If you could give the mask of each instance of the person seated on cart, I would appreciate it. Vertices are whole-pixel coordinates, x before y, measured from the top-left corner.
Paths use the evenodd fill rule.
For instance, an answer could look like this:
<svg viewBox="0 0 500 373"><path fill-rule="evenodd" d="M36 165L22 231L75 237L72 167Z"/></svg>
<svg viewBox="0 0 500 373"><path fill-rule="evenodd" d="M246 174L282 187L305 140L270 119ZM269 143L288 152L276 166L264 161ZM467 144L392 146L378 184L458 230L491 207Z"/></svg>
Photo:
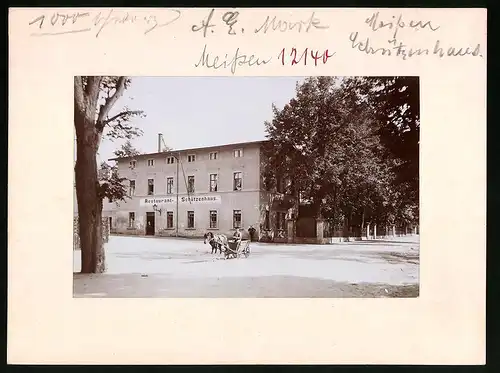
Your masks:
<svg viewBox="0 0 500 373"><path fill-rule="evenodd" d="M230 248L234 251L237 250L238 246L242 239L242 235L239 229L240 228L236 228L231 241L229 243Z"/></svg>
<svg viewBox="0 0 500 373"><path fill-rule="evenodd" d="M236 228L236 229L233 235L233 240L235 244L239 244L240 243L242 239L242 235L239 228Z"/></svg>

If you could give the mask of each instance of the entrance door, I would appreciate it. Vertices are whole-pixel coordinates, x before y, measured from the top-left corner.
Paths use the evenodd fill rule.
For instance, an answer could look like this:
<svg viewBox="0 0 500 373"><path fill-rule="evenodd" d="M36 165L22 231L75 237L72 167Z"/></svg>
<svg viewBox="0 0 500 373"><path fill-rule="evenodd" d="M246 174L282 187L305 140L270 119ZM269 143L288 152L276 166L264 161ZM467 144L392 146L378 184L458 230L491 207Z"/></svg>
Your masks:
<svg viewBox="0 0 500 373"><path fill-rule="evenodd" d="M112 225L112 217L109 217L109 229L111 230L113 226Z"/></svg>
<svg viewBox="0 0 500 373"><path fill-rule="evenodd" d="M153 212L147 212L146 219L146 235L154 235L155 233L155 213Z"/></svg>

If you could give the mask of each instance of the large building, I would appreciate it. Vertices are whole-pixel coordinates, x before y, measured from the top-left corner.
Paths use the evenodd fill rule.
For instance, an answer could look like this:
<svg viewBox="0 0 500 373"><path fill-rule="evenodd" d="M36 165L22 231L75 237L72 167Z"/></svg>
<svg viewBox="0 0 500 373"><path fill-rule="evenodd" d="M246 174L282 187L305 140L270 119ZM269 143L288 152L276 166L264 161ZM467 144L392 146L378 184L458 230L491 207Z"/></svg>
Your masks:
<svg viewBox="0 0 500 373"><path fill-rule="evenodd" d="M201 148L197 148L138 155L134 157L110 159L117 162L119 176L128 179L127 184L130 197L125 202L113 203L105 202L103 214L109 219L112 234L194 237L201 237L204 233L211 231L231 235L236 228L240 228L246 236L251 225L255 228L255 239L263 240L284 241L293 235L293 224L288 224L295 215L295 205L289 202L294 198L266 189L262 169L263 154L262 149L263 141L258 141Z"/></svg>

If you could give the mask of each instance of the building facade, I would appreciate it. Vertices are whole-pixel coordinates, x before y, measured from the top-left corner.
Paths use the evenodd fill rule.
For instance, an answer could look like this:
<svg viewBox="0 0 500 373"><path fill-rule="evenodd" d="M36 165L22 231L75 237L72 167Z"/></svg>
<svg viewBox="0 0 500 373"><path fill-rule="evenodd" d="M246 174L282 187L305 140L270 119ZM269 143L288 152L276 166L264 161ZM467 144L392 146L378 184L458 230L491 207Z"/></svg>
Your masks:
<svg viewBox="0 0 500 373"><path fill-rule="evenodd" d="M202 148L180 150L140 155L133 157L111 159L116 161L120 177L126 178L130 199L116 203L105 201L103 213L109 220L111 232L115 234L186 237L201 237L209 231L231 235L237 227L248 237L248 229L251 225L255 230L254 239L274 241L285 241L289 235L287 220L291 220L295 211L292 206L283 204L284 197L275 191L266 190L262 169L263 154L262 149L263 141L259 141Z"/></svg>

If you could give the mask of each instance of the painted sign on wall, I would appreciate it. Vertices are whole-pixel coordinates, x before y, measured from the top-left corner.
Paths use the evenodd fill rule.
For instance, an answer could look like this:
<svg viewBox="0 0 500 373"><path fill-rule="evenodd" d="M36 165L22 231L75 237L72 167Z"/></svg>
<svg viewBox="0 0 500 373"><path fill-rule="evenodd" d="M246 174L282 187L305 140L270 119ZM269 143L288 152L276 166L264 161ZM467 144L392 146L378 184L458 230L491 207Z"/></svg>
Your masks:
<svg viewBox="0 0 500 373"><path fill-rule="evenodd" d="M221 203L221 199L220 195L207 195L203 196L189 196L191 197L183 196L179 196L179 204L190 204ZM141 206L151 206L155 204L159 206L166 205L175 204L177 200L177 197L161 197L159 198L147 197L145 198L141 198L140 202Z"/></svg>
<svg viewBox="0 0 500 373"><path fill-rule="evenodd" d="M220 203L221 199L219 195L212 195L208 196L191 196L189 197L185 196L179 197L179 202L182 203L186 204L193 203L191 204L208 203Z"/></svg>
<svg viewBox="0 0 500 373"><path fill-rule="evenodd" d="M147 198L141 198L140 202L141 206L147 206L156 204L159 205L169 204L176 203L176 199L175 197L161 198L155 198L149 197Z"/></svg>

